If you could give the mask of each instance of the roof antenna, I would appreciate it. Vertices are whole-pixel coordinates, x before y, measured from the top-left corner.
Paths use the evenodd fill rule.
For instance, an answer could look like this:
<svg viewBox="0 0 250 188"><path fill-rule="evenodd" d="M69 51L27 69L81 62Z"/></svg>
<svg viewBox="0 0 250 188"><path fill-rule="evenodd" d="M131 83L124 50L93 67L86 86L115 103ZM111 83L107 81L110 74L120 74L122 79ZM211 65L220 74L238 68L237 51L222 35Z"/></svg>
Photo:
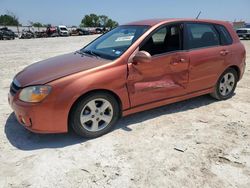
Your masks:
<svg viewBox="0 0 250 188"><path fill-rule="evenodd" d="M197 19L199 19L199 15L200 16L202 12L200 11L196 18Z"/></svg>

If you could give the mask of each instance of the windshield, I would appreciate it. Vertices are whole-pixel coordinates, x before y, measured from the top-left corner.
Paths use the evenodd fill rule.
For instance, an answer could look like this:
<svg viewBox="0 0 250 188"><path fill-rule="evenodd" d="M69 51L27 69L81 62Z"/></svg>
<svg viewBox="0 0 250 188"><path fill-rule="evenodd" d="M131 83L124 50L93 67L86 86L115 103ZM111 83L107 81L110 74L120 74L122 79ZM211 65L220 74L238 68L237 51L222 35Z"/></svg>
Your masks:
<svg viewBox="0 0 250 188"><path fill-rule="evenodd" d="M149 27L150 26L120 26L103 35L91 43L81 50L82 53L86 53L97 56L107 59L114 60L121 56L142 34L146 32Z"/></svg>
<svg viewBox="0 0 250 188"><path fill-rule="evenodd" d="M60 27L60 30L67 31L67 28L63 27Z"/></svg>

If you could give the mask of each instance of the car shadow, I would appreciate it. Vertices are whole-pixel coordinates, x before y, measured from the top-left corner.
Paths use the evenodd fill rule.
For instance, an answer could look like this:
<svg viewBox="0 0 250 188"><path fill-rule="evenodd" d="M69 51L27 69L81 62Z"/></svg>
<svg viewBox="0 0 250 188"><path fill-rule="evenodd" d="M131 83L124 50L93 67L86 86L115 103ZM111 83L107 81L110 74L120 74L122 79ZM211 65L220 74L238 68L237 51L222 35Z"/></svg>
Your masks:
<svg viewBox="0 0 250 188"><path fill-rule="evenodd" d="M17 121L13 112L8 118L5 125L5 133L10 143L15 147L21 150L34 150L48 148L61 148L76 144L83 143L89 140L85 139L78 136L70 129L68 133L62 134L41 134L33 133L27 130L17 122ZM168 105L154 109L142 112L126 117L122 118L117 124L114 130L118 129L122 129L126 131L133 131L129 127L129 125L142 122L146 120L152 119L162 115L176 113L184 111L193 110L193 109L208 105L217 101L209 96L202 96L198 97L184 101Z"/></svg>
<svg viewBox="0 0 250 188"><path fill-rule="evenodd" d="M43 134L33 133L26 129L21 125L19 123L16 119L14 113L11 113L8 118L5 125L5 133L7 138L12 145L17 148L21 150L34 150L46 148L60 148L79 143L85 142L87 140L77 136L71 129L68 133L58 134Z"/></svg>

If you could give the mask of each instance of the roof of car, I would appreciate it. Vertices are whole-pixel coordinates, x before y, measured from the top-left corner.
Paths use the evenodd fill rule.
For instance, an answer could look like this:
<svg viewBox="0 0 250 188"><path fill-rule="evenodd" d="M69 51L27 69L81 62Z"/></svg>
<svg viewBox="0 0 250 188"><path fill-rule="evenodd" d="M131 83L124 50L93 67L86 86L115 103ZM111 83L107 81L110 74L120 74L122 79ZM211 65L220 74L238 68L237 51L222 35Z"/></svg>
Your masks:
<svg viewBox="0 0 250 188"><path fill-rule="evenodd" d="M152 26L160 24L168 23L173 22L189 22L187 21L194 22L205 22L207 23L222 24L227 22L225 21L212 20L206 19L195 19L179 18L169 18L165 19L151 19L138 21L125 24L126 25L145 25Z"/></svg>

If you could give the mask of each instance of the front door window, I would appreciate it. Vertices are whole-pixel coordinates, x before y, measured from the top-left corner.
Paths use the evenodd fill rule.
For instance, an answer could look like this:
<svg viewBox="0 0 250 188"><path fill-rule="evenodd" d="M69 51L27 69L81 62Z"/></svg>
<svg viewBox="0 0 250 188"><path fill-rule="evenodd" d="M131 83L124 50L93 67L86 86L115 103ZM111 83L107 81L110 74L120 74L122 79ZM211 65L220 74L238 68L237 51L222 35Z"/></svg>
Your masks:
<svg viewBox="0 0 250 188"><path fill-rule="evenodd" d="M140 50L149 52L152 56L166 53L176 51L182 50L182 24L176 24L178 25L173 25L165 26L159 29L152 34L141 47Z"/></svg>

